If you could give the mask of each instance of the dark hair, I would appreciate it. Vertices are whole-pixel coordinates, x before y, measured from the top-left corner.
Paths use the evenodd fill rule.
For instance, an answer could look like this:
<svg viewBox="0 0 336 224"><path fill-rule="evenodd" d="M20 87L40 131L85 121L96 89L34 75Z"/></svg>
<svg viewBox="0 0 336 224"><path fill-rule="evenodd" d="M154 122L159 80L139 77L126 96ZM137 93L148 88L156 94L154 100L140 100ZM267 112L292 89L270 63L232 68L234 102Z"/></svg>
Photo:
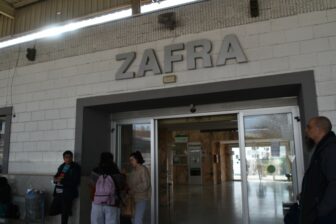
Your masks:
<svg viewBox="0 0 336 224"><path fill-rule="evenodd" d="M327 133L331 131L332 129L332 125L330 121L327 117L323 116L319 116L312 119L315 121L315 125L323 130Z"/></svg>
<svg viewBox="0 0 336 224"><path fill-rule="evenodd" d="M137 163L142 164L145 162L142 155L140 151L136 151L132 153L131 153L129 157L133 157L137 162Z"/></svg>
<svg viewBox="0 0 336 224"><path fill-rule="evenodd" d="M114 164L113 160L114 158L112 153L108 152L102 152L100 156L100 160L99 165L101 167L106 166L110 166Z"/></svg>
<svg viewBox="0 0 336 224"><path fill-rule="evenodd" d="M67 156L65 155L71 155L69 156L73 157L73 153L70 151L68 150L63 153L63 157Z"/></svg>

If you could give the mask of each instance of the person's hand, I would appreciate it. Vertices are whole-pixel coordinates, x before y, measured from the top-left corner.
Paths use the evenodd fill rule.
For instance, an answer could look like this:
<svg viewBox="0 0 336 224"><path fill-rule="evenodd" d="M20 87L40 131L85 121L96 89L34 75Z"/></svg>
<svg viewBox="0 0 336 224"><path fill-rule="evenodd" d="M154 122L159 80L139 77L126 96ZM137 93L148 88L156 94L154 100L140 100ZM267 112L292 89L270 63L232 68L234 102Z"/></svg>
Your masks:
<svg viewBox="0 0 336 224"><path fill-rule="evenodd" d="M123 167L120 171L121 174L127 175L127 170L124 168Z"/></svg>
<svg viewBox="0 0 336 224"><path fill-rule="evenodd" d="M127 193L130 195L134 195L134 191L133 191L130 189L129 188Z"/></svg>
<svg viewBox="0 0 336 224"><path fill-rule="evenodd" d="M301 193L299 193L298 195L297 193L296 200L299 201L300 201L301 195Z"/></svg>
<svg viewBox="0 0 336 224"><path fill-rule="evenodd" d="M62 176L57 176L59 177L55 177L54 180L55 182L60 183L63 178Z"/></svg>

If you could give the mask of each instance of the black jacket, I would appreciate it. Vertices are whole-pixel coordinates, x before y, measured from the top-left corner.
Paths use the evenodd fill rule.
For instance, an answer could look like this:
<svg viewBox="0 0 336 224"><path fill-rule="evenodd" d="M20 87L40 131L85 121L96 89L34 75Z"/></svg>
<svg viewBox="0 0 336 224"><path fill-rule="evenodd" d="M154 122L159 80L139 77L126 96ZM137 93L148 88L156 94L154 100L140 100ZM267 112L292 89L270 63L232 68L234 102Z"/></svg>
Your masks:
<svg viewBox="0 0 336 224"><path fill-rule="evenodd" d="M0 177L0 203L5 204L9 204L11 201L11 188L6 177Z"/></svg>
<svg viewBox="0 0 336 224"><path fill-rule="evenodd" d="M69 198L77 198L78 196L78 187L80 183L81 171L80 167L77 163L73 162L70 165L69 171L67 172L66 173L64 177L61 181L61 183L63 186L63 196ZM64 162L63 164L59 166L58 170L54 177L55 177L59 176L62 171L65 164ZM55 186L54 193L54 197L56 194L56 188Z"/></svg>
<svg viewBox="0 0 336 224"><path fill-rule="evenodd" d="M300 201L301 210L300 219L300 224L310 224L321 223L318 221L328 219L328 223L336 223L336 137L333 132L329 132L317 145L308 168L305 173L302 185L302 191Z"/></svg>

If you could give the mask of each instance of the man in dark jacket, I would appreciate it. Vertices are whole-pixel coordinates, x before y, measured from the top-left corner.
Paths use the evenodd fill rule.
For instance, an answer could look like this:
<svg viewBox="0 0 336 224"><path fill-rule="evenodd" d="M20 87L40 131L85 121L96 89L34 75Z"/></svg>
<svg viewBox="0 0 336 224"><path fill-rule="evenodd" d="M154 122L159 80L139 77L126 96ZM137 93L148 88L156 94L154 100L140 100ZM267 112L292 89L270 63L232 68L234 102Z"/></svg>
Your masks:
<svg viewBox="0 0 336 224"><path fill-rule="evenodd" d="M55 188L54 189L54 198L50 210L49 215L56 215L61 214L62 218L62 224L68 224L68 218L72 213L72 204L74 199L78 197L78 187L80 183L80 167L77 163L73 162L73 153L70 151L65 151L63 154L64 163L60 165L54 177Z"/></svg>
<svg viewBox="0 0 336 224"><path fill-rule="evenodd" d="M306 135L314 142L316 146L309 166L305 173L302 185L302 191L300 199L301 212L300 213L300 224L336 224L336 137L332 129L331 121L325 117L314 117L309 122L306 128Z"/></svg>
<svg viewBox="0 0 336 224"><path fill-rule="evenodd" d="M1 175L0 180L0 218L7 218L8 216L8 211L10 206L11 200L11 188L6 177L2 177Z"/></svg>

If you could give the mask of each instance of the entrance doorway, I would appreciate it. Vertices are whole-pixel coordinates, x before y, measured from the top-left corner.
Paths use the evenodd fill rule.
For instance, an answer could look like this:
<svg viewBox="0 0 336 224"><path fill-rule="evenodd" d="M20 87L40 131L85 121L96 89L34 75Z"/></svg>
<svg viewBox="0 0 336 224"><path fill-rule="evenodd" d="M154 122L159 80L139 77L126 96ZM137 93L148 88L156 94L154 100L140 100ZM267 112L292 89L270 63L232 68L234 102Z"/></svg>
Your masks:
<svg viewBox="0 0 336 224"><path fill-rule="evenodd" d="M234 165L236 161L233 161L232 152L232 147L228 144L220 144L224 141L238 142L238 119L237 114L228 114L224 115L178 118L170 119L163 119L158 121L158 146L159 168L159 224L223 223L223 219L227 223L238 224L242 223L242 209L241 182L234 182Z"/></svg>
<svg viewBox="0 0 336 224"><path fill-rule="evenodd" d="M294 73L234 80L177 86L170 88L160 88L90 97L77 100L76 113L75 152L76 160L81 163L83 176L89 175L93 167L99 160L99 153L108 150L117 154L116 128L110 124L125 119L146 118L150 126L150 143L152 189L151 214L150 224L159 224L159 187L158 174L159 170L157 129L159 120L175 117L205 116L225 113L232 114L238 114L238 128L239 140L238 144L240 152L241 176L243 215L243 224L250 222L249 208L247 176L245 154L244 116L251 115L246 113L248 109L261 108L268 108L298 105L300 109L300 119L303 124L307 118L318 115L314 75L313 71L294 72ZM293 172L292 177L294 194L302 178L303 172L303 153L300 146L302 139L298 134L302 131L297 123L293 120L295 158L293 162ZM81 184L80 223L87 223L89 219L90 203L85 190L85 184ZM197 105L197 112L190 114L190 104ZM309 163L309 153L304 153L305 163ZM279 108L275 108L272 113L279 113ZM258 114L263 114L266 110L262 109ZM292 119L299 115L292 113ZM291 108L287 112L291 112Z"/></svg>
<svg viewBox="0 0 336 224"><path fill-rule="evenodd" d="M300 164L302 153L299 138L299 128L297 122L294 118L297 114L295 107L285 108L241 111L237 113L220 115L159 119L157 123L158 149L158 208L160 224L223 223L235 224L248 223L283 223L283 203L293 201L299 190L298 184L301 178L301 171L297 169Z"/></svg>
<svg viewBox="0 0 336 224"><path fill-rule="evenodd" d="M152 198L149 202L146 217L148 223L159 224L224 223L232 224L265 223L283 223L283 213L282 204L293 200L299 191L303 170L300 128L295 118L298 114L296 106L276 108L243 110L224 114L218 113L198 114L194 116L180 115L182 116L142 118L115 122L116 157L121 168L127 170L128 155L135 150L141 151L146 158L146 165L151 172L152 188Z"/></svg>

